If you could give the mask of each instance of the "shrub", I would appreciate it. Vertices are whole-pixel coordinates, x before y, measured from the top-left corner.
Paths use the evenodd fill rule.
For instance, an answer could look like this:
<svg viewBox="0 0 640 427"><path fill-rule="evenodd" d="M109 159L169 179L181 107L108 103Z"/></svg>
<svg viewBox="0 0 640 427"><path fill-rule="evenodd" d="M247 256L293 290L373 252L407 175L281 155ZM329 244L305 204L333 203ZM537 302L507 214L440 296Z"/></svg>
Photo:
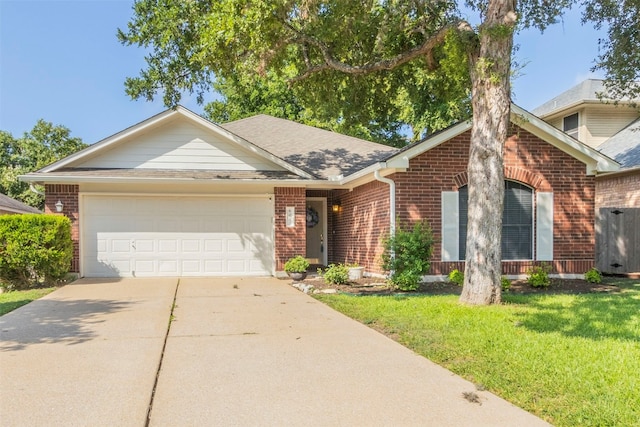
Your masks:
<svg viewBox="0 0 640 427"><path fill-rule="evenodd" d="M454 269L449 273L448 280L452 283L454 283L459 286L463 286L464 280L464 273L458 270L459 269Z"/></svg>
<svg viewBox="0 0 640 427"><path fill-rule="evenodd" d="M584 277L587 282L592 283L601 283L602 281L602 276L600 272L595 268L592 268L584 274Z"/></svg>
<svg viewBox="0 0 640 427"><path fill-rule="evenodd" d="M310 265L308 261L300 255L298 255L292 258L291 258L285 263L284 268L285 272L289 273L296 272L303 273L301 272L306 272Z"/></svg>
<svg viewBox="0 0 640 427"><path fill-rule="evenodd" d="M535 266L531 268L527 271L527 281L532 287L537 288L545 288L550 285L550 281L548 273L551 269L549 265L542 265L540 266Z"/></svg>
<svg viewBox="0 0 640 427"><path fill-rule="evenodd" d="M508 292L511 286L511 282L507 277L503 276L502 275L501 281L501 285L502 291L507 292Z"/></svg>
<svg viewBox="0 0 640 427"><path fill-rule="evenodd" d="M71 238L71 221L64 216L56 215L24 214L26 215L9 215L0 217L0 280L11 289L22 289L43 284L52 285L64 280L70 268L73 254L73 246Z"/></svg>
<svg viewBox="0 0 640 427"><path fill-rule="evenodd" d="M405 231L399 226L394 235L388 237L383 240L384 251L382 255L382 267L387 271L391 271L390 282L401 290L416 290L423 275L427 273L430 267L430 259L433 248L433 239L431 230L426 221L422 221L415 224L411 231Z"/></svg>
<svg viewBox="0 0 640 427"><path fill-rule="evenodd" d="M324 277L324 279L327 283L340 285L343 284L347 284L349 281L349 266L342 264L331 264L324 270L319 269L320 274Z"/></svg>

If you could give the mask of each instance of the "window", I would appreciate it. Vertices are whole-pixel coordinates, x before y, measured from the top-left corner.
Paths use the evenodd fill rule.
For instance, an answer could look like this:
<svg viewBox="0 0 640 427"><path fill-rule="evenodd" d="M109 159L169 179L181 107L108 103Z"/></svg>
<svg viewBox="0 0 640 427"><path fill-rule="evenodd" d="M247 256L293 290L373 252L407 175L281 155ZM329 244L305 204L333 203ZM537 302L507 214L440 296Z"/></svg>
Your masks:
<svg viewBox="0 0 640 427"><path fill-rule="evenodd" d="M502 260L525 260L533 259L533 192L531 188L513 181L505 181L505 189L502 234ZM458 194L459 200L459 259L465 259L466 248L468 197L468 186L461 187Z"/></svg>
<svg viewBox="0 0 640 427"><path fill-rule="evenodd" d="M574 138L578 139L579 127L579 117L577 113L564 117L563 122L563 131Z"/></svg>

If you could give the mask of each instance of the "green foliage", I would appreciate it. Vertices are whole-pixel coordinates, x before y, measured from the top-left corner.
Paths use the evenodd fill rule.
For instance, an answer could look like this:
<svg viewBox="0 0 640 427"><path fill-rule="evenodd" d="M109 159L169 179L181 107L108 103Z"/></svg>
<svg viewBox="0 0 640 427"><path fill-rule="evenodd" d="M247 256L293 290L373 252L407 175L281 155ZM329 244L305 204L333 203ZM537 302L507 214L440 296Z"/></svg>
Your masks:
<svg viewBox="0 0 640 427"><path fill-rule="evenodd" d="M584 277L587 282L594 283L601 283L602 281L602 276L600 272L594 267L595 268L592 268L584 274Z"/></svg>
<svg viewBox="0 0 640 427"><path fill-rule="evenodd" d="M584 1L585 11L583 17L583 22L591 21L597 29L606 29L608 36L599 40L599 55L591 71L602 70L606 75L606 97L615 100L633 100L636 107L640 98L640 70L640 53L638 49L640 42L640 35L638 17L640 13L640 1L636 0L627 1L605 0Z"/></svg>
<svg viewBox="0 0 640 427"><path fill-rule="evenodd" d="M340 263L338 264L330 264L327 268L323 270L319 269L319 271L327 283L340 285L343 284L347 284L349 281L349 267L346 265Z"/></svg>
<svg viewBox="0 0 640 427"><path fill-rule="evenodd" d="M71 137L69 129L62 126L57 126L39 119L33 129L17 139L7 132L0 130L0 157L2 168L0 172L0 192L36 208L44 209L44 198L30 191L29 184L18 180L18 176L24 174L38 170L49 164L78 151L86 146L80 138Z"/></svg>
<svg viewBox="0 0 640 427"><path fill-rule="evenodd" d="M470 81L466 67L466 54L439 42L428 55L418 55L411 61L398 65L369 69L367 64L391 60L423 44L452 21L450 2L386 2L372 3L341 0L325 4L304 1L276 2L265 0L222 0L215 2L160 0L139 0L134 5L134 13L126 29L119 29L118 36L123 44L145 47L147 66L138 77L128 78L125 84L127 93L134 98L154 99L160 93L166 106L174 106L179 102L183 93L195 93L201 103L212 88L222 94L222 99L213 103L207 111L212 117L233 116L238 112L236 102L241 101L242 116L263 112L289 118L301 107L305 122L311 120L335 131L397 145L402 143L402 132L412 131L414 140L469 116ZM327 67L324 46L328 46L336 62L363 70L350 73L338 68Z"/></svg>
<svg viewBox="0 0 640 427"><path fill-rule="evenodd" d="M507 277L503 276L502 275L501 282L501 287L503 292L507 292L510 290L511 286L511 282Z"/></svg>
<svg viewBox="0 0 640 427"><path fill-rule="evenodd" d="M451 283L454 283L459 286L463 286L464 282L464 273L457 269L454 269L449 273L448 278Z"/></svg>
<svg viewBox="0 0 640 427"><path fill-rule="evenodd" d="M391 272L390 281L393 285L404 291L416 290L421 279L428 271L430 267L430 260L433 249L433 245L434 241L430 227L426 221L421 221L416 223L411 231L405 231L399 225L394 235L383 239L383 243L384 251L382 255L382 266L384 270Z"/></svg>
<svg viewBox="0 0 640 427"><path fill-rule="evenodd" d="M550 284L549 272L551 271L551 267L547 264L531 267L527 272L527 281L532 287L539 288L547 288Z"/></svg>
<svg viewBox="0 0 640 427"><path fill-rule="evenodd" d="M20 289L45 284L49 285L57 283L65 279L70 268L73 251L71 236L71 224L69 219L63 216L53 215L26 214L0 216L0 280L11 289Z"/></svg>
<svg viewBox="0 0 640 427"><path fill-rule="evenodd" d="M298 255L292 258L291 258L285 263L284 268L285 272L289 273L292 272L306 272L310 265L308 261L302 255Z"/></svg>

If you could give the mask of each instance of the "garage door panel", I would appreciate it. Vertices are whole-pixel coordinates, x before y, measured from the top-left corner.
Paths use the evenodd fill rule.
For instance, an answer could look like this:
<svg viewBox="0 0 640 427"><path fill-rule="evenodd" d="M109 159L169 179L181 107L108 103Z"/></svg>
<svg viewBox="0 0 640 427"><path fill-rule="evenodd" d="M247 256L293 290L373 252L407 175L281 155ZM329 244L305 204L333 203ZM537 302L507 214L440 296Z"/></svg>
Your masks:
<svg viewBox="0 0 640 427"><path fill-rule="evenodd" d="M178 260L158 260L158 270L160 274L167 275L178 275L179 270L178 267Z"/></svg>
<svg viewBox="0 0 640 427"><path fill-rule="evenodd" d="M204 250L205 254L219 254L223 252L223 248L224 242L222 239L218 239L204 238Z"/></svg>
<svg viewBox="0 0 640 427"><path fill-rule="evenodd" d="M228 275L267 275L273 273L273 203L266 198L255 198L246 200L233 198L165 197L85 196L82 211L83 218L82 255L83 274L87 276L144 276L167 275L177 276Z"/></svg>

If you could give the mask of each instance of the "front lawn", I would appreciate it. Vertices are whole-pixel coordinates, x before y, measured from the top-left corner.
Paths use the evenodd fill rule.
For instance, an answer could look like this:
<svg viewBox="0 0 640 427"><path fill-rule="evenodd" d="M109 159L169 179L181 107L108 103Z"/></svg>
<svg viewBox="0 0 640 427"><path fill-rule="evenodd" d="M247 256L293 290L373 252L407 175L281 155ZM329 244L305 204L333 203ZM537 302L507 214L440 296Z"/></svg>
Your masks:
<svg viewBox="0 0 640 427"><path fill-rule="evenodd" d="M504 305L485 307L470 307L459 304L457 295L429 295L357 296L342 294L317 294L316 298L347 315L383 332L420 354L490 391L558 426L640 426L640 280L609 280L608 283L620 286L620 292L600 294L503 294Z"/></svg>
<svg viewBox="0 0 640 427"><path fill-rule="evenodd" d="M19 291L15 291L5 292L0 294L0 316L5 314L46 295L58 288L54 287L50 287L48 288L41 288Z"/></svg>

